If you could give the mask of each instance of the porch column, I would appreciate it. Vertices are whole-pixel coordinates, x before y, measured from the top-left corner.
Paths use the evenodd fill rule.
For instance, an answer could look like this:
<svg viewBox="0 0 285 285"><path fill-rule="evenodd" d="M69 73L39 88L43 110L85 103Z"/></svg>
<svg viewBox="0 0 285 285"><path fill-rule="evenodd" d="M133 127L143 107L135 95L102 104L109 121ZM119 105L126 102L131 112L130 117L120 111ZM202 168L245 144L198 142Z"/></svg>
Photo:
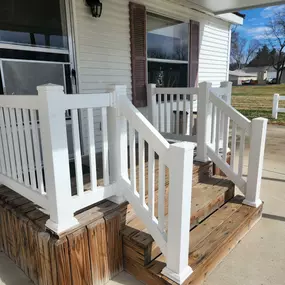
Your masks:
<svg viewBox="0 0 285 285"><path fill-rule="evenodd" d="M50 218L46 223L47 227L58 234L78 224L78 221L74 218L74 214L71 206L71 190L70 181L69 160L66 129L65 110L62 104L64 94L62 86L51 85L49 84L37 87L40 100L39 116L42 147L44 166L44 174L49 208Z"/></svg>

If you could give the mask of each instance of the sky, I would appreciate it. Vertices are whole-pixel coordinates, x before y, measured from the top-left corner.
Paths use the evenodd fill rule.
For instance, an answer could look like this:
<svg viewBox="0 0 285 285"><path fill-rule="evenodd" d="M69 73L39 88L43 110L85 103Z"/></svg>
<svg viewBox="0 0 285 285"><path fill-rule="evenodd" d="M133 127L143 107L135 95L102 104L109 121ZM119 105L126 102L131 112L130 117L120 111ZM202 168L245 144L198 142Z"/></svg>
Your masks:
<svg viewBox="0 0 285 285"><path fill-rule="evenodd" d="M236 31L239 31L241 35L249 40L254 39L259 40L261 43L266 42L266 36L267 24L271 17L273 16L274 12L283 9L285 7L284 3L283 5L267 7L268 8L260 8L249 10L243 10L239 12L246 15L243 26L239 26Z"/></svg>

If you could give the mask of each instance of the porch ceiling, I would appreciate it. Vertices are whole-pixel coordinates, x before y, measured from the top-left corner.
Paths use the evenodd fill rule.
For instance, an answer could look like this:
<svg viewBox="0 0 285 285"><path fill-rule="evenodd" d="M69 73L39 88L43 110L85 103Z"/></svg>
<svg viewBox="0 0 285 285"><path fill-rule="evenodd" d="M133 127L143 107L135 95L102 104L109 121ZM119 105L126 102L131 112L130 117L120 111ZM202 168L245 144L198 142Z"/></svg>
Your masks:
<svg viewBox="0 0 285 285"><path fill-rule="evenodd" d="M285 1L271 0L218 0L220 1L214 0L190 0L192 1L186 0L190 3L194 3L196 5L201 7L202 9L215 14L219 14L238 11L243 9L259 7L264 6L270 6L285 3Z"/></svg>

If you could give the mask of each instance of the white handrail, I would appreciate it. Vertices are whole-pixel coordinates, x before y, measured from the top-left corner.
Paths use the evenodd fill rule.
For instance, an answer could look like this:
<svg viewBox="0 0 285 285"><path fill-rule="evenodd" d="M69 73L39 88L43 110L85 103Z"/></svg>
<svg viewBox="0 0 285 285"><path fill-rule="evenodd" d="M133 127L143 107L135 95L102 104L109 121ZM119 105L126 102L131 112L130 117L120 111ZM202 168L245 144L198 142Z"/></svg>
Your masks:
<svg viewBox="0 0 285 285"><path fill-rule="evenodd" d="M249 133L250 133L250 120L248 119L234 108L219 98L218 98L216 94L211 91L210 92L210 96L209 100L218 108L222 110L224 114L225 114L230 118L239 126L244 129Z"/></svg>
<svg viewBox="0 0 285 285"><path fill-rule="evenodd" d="M261 118L254 119L251 121L219 97L221 95L221 91L211 87L210 83L204 82L200 84L199 96L201 104L198 113L198 138L197 155L196 159L200 159L205 162L209 158L226 174L228 178L234 182L237 186L245 195L244 203L257 208L261 204L260 195L260 187L264 153L267 123L267 119ZM243 175L245 142L246 144L246 137L249 137L250 143L247 181ZM231 144L230 157L230 162L228 161L229 131L228 131L230 122L232 122ZM236 163L237 152L238 154L238 163ZM239 141L239 147L237 150L237 146ZM222 129L222 138L220 135Z"/></svg>
<svg viewBox="0 0 285 285"><path fill-rule="evenodd" d="M196 142L196 128L197 100L196 95L198 92L198 88L160 88L153 84L149 84L147 89L148 111L148 119L165 138L171 140L181 140L185 141Z"/></svg>
<svg viewBox="0 0 285 285"><path fill-rule="evenodd" d="M129 128L129 136L130 178L124 178L125 187L123 187L122 193L132 205L137 214L141 219L167 259L167 265L164 269L162 273L181 285L192 272L192 270L188 265L189 239L191 206L192 174L194 143L178 143L170 145L154 126L133 106L127 96L126 87L123 95L116 98L115 105L119 112L127 121ZM165 202L166 192L165 178L166 168L169 168L169 194L168 217L168 227L164 228L165 214ZM137 154L139 165L139 189L137 189L136 176L136 168ZM145 163L146 143L148 146L148 171L146 176L145 167ZM138 136L139 151L136 155L135 144ZM155 160L158 160L159 174L156 173L155 164ZM146 185L148 189L148 202L146 205ZM158 188L156 191L155 182L158 178ZM145 185L146 178L149 182Z"/></svg>
<svg viewBox="0 0 285 285"><path fill-rule="evenodd" d="M134 106L126 96L123 96L119 102L119 106L120 110L131 124L137 128L144 138L146 140L151 142L153 148L159 155L163 155L169 148L169 144L165 139L155 128L143 115L143 114L139 112L139 110L134 107Z"/></svg>

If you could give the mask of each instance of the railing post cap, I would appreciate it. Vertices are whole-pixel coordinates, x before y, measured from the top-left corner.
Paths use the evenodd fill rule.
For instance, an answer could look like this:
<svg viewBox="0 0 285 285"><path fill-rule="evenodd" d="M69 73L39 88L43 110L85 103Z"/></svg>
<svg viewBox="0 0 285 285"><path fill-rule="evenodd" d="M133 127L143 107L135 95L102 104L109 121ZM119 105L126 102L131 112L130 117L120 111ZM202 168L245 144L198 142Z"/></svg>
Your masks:
<svg viewBox="0 0 285 285"><path fill-rule="evenodd" d="M231 87L232 86L232 82L228 81L224 81L220 83L220 86L223 87Z"/></svg>
<svg viewBox="0 0 285 285"><path fill-rule="evenodd" d="M196 145L195 143L182 141L182 142L175 143L170 145L170 148L181 149L187 150L185 151L192 150L190 151L194 150L194 149Z"/></svg>
<svg viewBox="0 0 285 285"><path fill-rule="evenodd" d="M268 119L267 118L260 117L252 119L253 122L265 122L267 124L268 123Z"/></svg>
<svg viewBox="0 0 285 285"><path fill-rule="evenodd" d="M206 86L210 88L212 85L212 83L207 81L204 81L199 83L199 87Z"/></svg>
<svg viewBox="0 0 285 285"><path fill-rule="evenodd" d="M275 92L274 97L279 97L280 96L277 92L276 94Z"/></svg>
<svg viewBox="0 0 285 285"><path fill-rule="evenodd" d="M62 92L64 91L64 87L63 86L49 83L49 84L42 85L38 86L37 87L38 92L46 92L44 91L52 92L50 91L57 92Z"/></svg>

